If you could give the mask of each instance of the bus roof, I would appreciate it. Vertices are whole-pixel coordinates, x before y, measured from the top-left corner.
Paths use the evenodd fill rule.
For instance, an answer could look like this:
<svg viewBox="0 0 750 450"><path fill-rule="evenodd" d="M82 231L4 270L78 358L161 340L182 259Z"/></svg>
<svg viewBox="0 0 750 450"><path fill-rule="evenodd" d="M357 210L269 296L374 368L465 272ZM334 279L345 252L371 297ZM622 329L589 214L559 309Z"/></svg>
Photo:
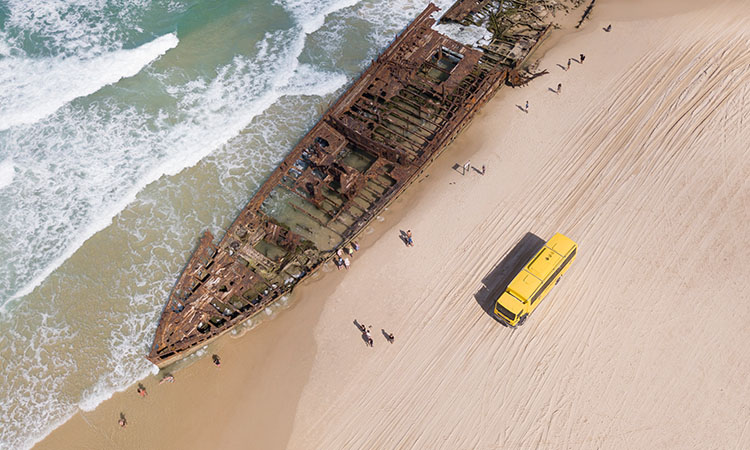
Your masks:
<svg viewBox="0 0 750 450"><path fill-rule="evenodd" d="M506 290L509 291L515 296L525 302L526 302L541 284L542 281L527 271L523 270L511 281Z"/></svg>
<svg viewBox="0 0 750 450"><path fill-rule="evenodd" d="M563 258L564 257L551 249L545 246L537 254L529 263L525 268L538 279L543 280L550 276L555 269L560 263Z"/></svg>
<svg viewBox="0 0 750 450"><path fill-rule="evenodd" d="M512 313L517 315L522 312L523 308L523 304L516 297L511 294L507 292L503 292L498 300L501 305Z"/></svg>
<svg viewBox="0 0 750 450"><path fill-rule="evenodd" d="M545 245L545 246L552 249L563 257L568 255L577 245L576 243L569 238L557 232Z"/></svg>
<svg viewBox="0 0 750 450"><path fill-rule="evenodd" d="M571 240L563 235L558 233L553 236L510 283L506 289L523 301L527 301L542 284L544 280L548 278L562 261L577 245Z"/></svg>

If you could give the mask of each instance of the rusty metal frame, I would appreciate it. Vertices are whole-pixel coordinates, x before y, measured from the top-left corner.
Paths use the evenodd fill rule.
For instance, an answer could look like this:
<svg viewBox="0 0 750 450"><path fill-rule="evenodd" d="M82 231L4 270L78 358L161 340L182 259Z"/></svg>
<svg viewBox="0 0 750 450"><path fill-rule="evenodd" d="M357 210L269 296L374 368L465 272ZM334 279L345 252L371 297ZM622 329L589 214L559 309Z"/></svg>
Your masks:
<svg viewBox="0 0 750 450"><path fill-rule="evenodd" d="M541 21L520 35L496 37L497 42L510 40L522 49L514 58L494 52L491 45L478 49L457 42L433 30L437 7L431 3L360 76L291 151L243 209L217 245L212 234L206 231L173 289L162 314L147 358L160 368L180 358L263 310L351 242L387 204L397 197L439 155L504 82L524 79L517 68L550 29ZM492 1L461 0L449 9L443 20L462 22ZM288 207L283 215L275 211L280 196L288 196ZM442 58L447 54L451 59L446 63Z"/></svg>

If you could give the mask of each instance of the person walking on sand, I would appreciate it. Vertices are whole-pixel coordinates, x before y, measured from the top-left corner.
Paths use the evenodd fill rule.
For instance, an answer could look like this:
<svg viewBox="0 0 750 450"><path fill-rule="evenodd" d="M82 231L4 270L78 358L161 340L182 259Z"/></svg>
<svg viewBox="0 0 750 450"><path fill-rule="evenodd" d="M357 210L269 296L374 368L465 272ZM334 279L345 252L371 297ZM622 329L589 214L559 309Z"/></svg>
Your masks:
<svg viewBox="0 0 750 450"><path fill-rule="evenodd" d="M529 111L529 101L527 100L525 104L525 112L528 113Z"/></svg>
<svg viewBox="0 0 750 450"><path fill-rule="evenodd" d="M485 165L482 165L482 168L481 175L485 175L486 167Z"/></svg>
<svg viewBox="0 0 750 450"><path fill-rule="evenodd" d="M414 246L411 230L407 230L406 236L407 240L407 246L412 247Z"/></svg>
<svg viewBox="0 0 750 450"><path fill-rule="evenodd" d="M364 333L366 337L367 342L370 347L373 347L373 341L370 330L369 329L365 329Z"/></svg>
<svg viewBox="0 0 750 450"><path fill-rule="evenodd" d="M556 94L560 94L561 92L562 84L560 83L558 83L556 92L558 93Z"/></svg>
<svg viewBox="0 0 750 450"><path fill-rule="evenodd" d="M610 23L608 26L604 28L605 33L606 32L610 32L612 28L612 26Z"/></svg>
<svg viewBox="0 0 750 450"><path fill-rule="evenodd" d="M569 58L567 62L567 66L566 71L570 69L571 63L571 58Z"/></svg>
<svg viewBox="0 0 750 450"><path fill-rule="evenodd" d="M580 54L579 57L580 64L584 64L583 63L585 59L585 55L584 54Z"/></svg>
<svg viewBox="0 0 750 450"><path fill-rule="evenodd" d="M137 389L137 393L143 398L144 398L148 395L145 387L141 384L139 384Z"/></svg>
<svg viewBox="0 0 750 450"><path fill-rule="evenodd" d="M120 417L118 421L118 425L119 424L121 428L125 428L127 425L127 421L123 413L120 413Z"/></svg>
<svg viewBox="0 0 750 450"><path fill-rule="evenodd" d="M219 356L215 354L212 355L212 360L214 364L216 367L220 367L221 364Z"/></svg>

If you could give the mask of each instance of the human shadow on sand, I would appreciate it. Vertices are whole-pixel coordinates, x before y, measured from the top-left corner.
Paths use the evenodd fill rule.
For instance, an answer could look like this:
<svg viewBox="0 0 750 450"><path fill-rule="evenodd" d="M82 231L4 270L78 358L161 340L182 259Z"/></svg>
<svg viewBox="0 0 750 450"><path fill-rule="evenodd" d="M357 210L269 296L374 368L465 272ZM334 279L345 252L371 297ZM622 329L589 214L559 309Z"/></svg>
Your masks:
<svg viewBox="0 0 750 450"><path fill-rule="evenodd" d="M399 230L400 232L399 236L400 240L404 243L405 246L409 247L409 243L408 236L407 232L403 230Z"/></svg>
<svg viewBox="0 0 750 450"><path fill-rule="evenodd" d="M496 317L494 313L494 305L497 299L507 287L514 277L523 267L544 245L545 241L532 233L528 232L523 237L502 259L482 280L482 286L478 292L474 294L474 298L483 310L492 318L501 323L505 324Z"/></svg>
<svg viewBox="0 0 750 450"><path fill-rule="evenodd" d="M367 346L370 346L369 340L367 335L366 332L367 329L365 325L359 323L357 319L354 319L353 323L361 333L361 337L364 342Z"/></svg>

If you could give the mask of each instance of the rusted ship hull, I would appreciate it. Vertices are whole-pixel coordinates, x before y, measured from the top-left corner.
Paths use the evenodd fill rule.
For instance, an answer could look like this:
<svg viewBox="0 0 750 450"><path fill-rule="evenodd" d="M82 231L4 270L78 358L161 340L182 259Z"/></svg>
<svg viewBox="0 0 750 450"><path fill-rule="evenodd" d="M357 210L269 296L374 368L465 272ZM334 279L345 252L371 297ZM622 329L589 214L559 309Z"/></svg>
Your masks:
<svg viewBox="0 0 750 450"><path fill-rule="evenodd" d="M160 368L174 362L256 314L288 292L355 237L380 211L409 185L439 155L504 82L524 80L517 70L550 29L531 9L523 26L514 30L515 19L495 9L493 1L459 0L444 16L441 21L482 25L494 31L491 39L479 48L459 43L434 30L436 5L430 4L337 101L295 147L247 204L217 245L207 230L176 284L163 311L148 358ZM519 1L518 8L528 3Z"/></svg>

